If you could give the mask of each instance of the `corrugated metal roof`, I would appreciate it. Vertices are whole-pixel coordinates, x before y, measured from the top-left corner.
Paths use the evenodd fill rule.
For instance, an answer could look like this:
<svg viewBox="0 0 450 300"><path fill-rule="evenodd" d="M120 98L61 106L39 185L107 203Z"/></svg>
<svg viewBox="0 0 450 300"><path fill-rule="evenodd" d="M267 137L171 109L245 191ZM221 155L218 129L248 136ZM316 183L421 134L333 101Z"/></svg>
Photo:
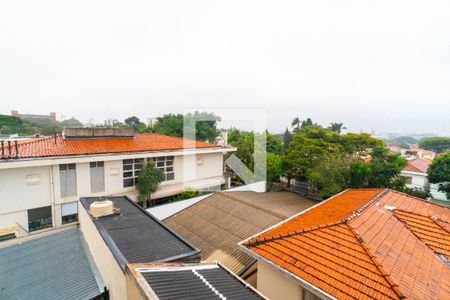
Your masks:
<svg viewBox="0 0 450 300"><path fill-rule="evenodd" d="M125 269L127 263L162 262L187 259L196 256L199 252L199 250L180 237L165 225L151 215L135 203L125 197L107 197L107 199L113 202L114 207L120 209L120 214L118 214L92 219L100 233L121 267ZM84 208L89 211L90 204L100 199L97 197L81 198L81 201Z"/></svg>
<svg viewBox="0 0 450 300"><path fill-rule="evenodd" d="M238 247L239 242L267 228L276 224L290 216L303 210L315 204L315 202L293 193L276 192L270 193L240 192L230 192L226 193L217 193L183 210L164 220L167 225L201 249L201 261L219 261L233 272L238 273L254 259Z"/></svg>
<svg viewBox="0 0 450 300"><path fill-rule="evenodd" d="M50 300L55 299L89 299L101 293L80 237L81 233L76 227L17 244L0 249L0 299L45 299Z"/></svg>
<svg viewBox="0 0 450 300"><path fill-rule="evenodd" d="M265 299L250 288L246 286L233 275L223 268L218 265L200 265L187 268L182 267L178 268L161 268L153 270L142 271L140 272L160 300L191 299L201 300L206 299Z"/></svg>

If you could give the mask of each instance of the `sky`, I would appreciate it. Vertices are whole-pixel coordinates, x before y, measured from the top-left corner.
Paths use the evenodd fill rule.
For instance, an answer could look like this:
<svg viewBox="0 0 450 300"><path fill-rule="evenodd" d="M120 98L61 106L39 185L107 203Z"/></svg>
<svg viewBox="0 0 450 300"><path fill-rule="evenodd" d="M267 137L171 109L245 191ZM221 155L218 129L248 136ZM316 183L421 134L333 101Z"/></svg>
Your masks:
<svg viewBox="0 0 450 300"><path fill-rule="evenodd" d="M91 120L98 122L111 118L122 120L134 114L143 120L171 112L177 113L189 109L228 109L255 108L267 111L267 123L270 131L283 132L294 117L310 118L319 123L342 122L351 131L381 131L415 133L450 131L450 1L379 0L335 1L318 0L314 1L211 1L149 1L47 1L14 1L0 1L0 113L8 115L13 108L21 113L48 113L52 111L67 118L74 116L84 122Z"/></svg>

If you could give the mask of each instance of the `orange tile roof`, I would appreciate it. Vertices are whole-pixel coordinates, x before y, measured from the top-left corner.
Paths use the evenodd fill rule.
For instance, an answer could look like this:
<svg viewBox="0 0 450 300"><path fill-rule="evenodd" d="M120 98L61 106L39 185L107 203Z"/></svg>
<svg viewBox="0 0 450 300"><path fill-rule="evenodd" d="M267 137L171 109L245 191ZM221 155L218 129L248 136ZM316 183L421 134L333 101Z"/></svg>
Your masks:
<svg viewBox="0 0 450 300"><path fill-rule="evenodd" d="M373 189L354 190L350 189L268 231L263 233L244 242L243 246L259 256L274 263L338 299L400 299L404 298L421 299L450 299L450 267L435 254L439 253L449 258L450 252L450 210L442 206L391 190Z"/></svg>
<svg viewBox="0 0 450 300"><path fill-rule="evenodd" d="M403 170L408 171L422 173L427 173L428 169L431 164L431 163L429 160L420 158L414 158L416 159L409 160L407 164L404 168Z"/></svg>
<svg viewBox="0 0 450 300"><path fill-rule="evenodd" d="M136 134L134 138L99 138L77 139L65 139L60 135L53 137L47 137L18 143L18 154L19 158L32 158L62 156L89 155L113 153L141 152L150 151L155 151L176 150L184 148L184 143L182 138L150 133L144 134ZM186 148L212 148L220 146L197 141L192 145L188 144ZM15 144L11 144L11 154L6 147L3 157L5 158L9 156L16 157Z"/></svg>

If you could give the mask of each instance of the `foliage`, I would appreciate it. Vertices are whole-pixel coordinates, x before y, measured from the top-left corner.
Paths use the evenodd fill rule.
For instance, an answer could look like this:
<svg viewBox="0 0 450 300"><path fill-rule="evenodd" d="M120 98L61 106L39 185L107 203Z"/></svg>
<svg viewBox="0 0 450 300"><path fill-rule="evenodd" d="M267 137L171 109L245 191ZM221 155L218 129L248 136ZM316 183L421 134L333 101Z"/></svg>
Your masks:
<svg viewBox="0 0 450 300"><path fill-rule="evenodd" d="M412 196L419 198L426 199L430 197L430 194L427 192L419 189L409 188L405 187L404 189L399 189L399 191L403 192Z"/></svg>
<svg viewBox="0 0 450 300"><path fill-rule="evenodd" d="M5 134L16 134L16 133L20 135L30 135L33 133L32 131L30 122L26 121L14 116L0 115L0 133Z"/></svg>
<svg viewBox="0 0 450 300"><path fill-rule="evenodd" d="M62 126L67 126L80 127L84 125L78 120L73 117L72 118L65 120L61 122Z"/></svg>
<svg viewBox="0 0 450 300"><path fill-rule="evenodd" d="M273 153L267 153L266 156L266 180L270 185L274 182L278 182L280 180L282 164L282 158L280 155ZM270 191L270 186L269 189Z"/></svg>
<svg viewBox="0 0 450 300"><path fill-rule="evenodd" d="M164 179L164 173L160 169L156 168L152 162L147 163L140 172L138 178L138 182L136 186L139 194L137 199L141 202L151 200L151 194L158 190L160 184Z"/></svg>
<svg viewBox="0 0 450 300"><path fill-rule="evenodd" d="M132 116L125 119L124 122L126 124L136 132L137 132L138 127L141 123L139 119L135 116Z"/></svg>
<svg viewBox="0 0 450 300"><path fill-rule="evenodd" d="M343 126L343 123L336 123L332 122L334 123L330 123L330 127L329 128L330 130L339 134L340 134L343 129L345 129L347 128Z"/></svg>
<svg viewBox="0 0 450 300"><path fill-rule="evenodd" d="M403 145L408 145L408 146L416 144L419 141L415 138L410 136L401 136L396 138L395 137L394 142L399 145L405 144Z"/></svg>
<svg viewBox="0 0 450 300"><path fill-rule="evenodd" d="M287 127L286 130L284 134L283 135L283 145L285 149L287 149L289 145L289 144L292 140L292 135L289 131Z"/></svg>
<svg viewBox="0 0 450 300"><path fill-rule="evenodd" d="M185 190L176 197L176 200L183 200L188 199L199 196L200 194L198 191L191 187L186 187Z"/></svg>
<svg viewBox="0 0 450 300"><path fill-rule="evenodd" d="M374 148L372 153L371 170L368 177L368 187L389 187L397 189L401 189L404 184L401 180L401 178L397 178L401 171L407 163L407 160L402 157L398 154L394 153L383 147L381 146Z"/></svg>
<svg viewBox="0 0 450 300"><path fill-rule="evenodd" d="M291 125L294 128L299 128L301 124L301 120L297 117L296 117L292 120Z"/></svg>
<svg viewBox="0 0 450 300"><path fill-rule="evenodd" d="M36 134L45 135L53 135L55 132L60 134L65 126L82 126L82 123L76 119L72 117L71 119L60 122L54 122L49 119L22 119L18 117L4 115L0 115L0 133L7 134L32 135Z"/></svg>
<svg viewBox="0 0 450 300"><path fill-rule="evenodd" d="M446 193L447 199L450 199L450 151L436 158L433 162L429 168L428 173L428 180L432 183L438 184L439 191Z"/></svg>
<svg viewBox="0 0 450 300"><path fill-rule="evenodd" d="M446 151L450 151L450 137L428 137L420 140L419 144L419 148L420 147L424 149L429 150L439 153L441 153Z"/></svg>
<svg viewBox="0 0 450 300"><path fill-rule="evenodd" d="M154 132L166 135L181 137L184 135L183 128L185 124L195 124L195 130L196 140L214 142L219 133L217 128L217 124L220 120L220 118L212 113L195 111L194 114L190 113L185 116L181 114L168 114L158 118L156 123L153 128Z"/></svg>
<svg viewBox="0 0 450 300"><path fill-rule="evenodd" d="M342 191L348 187L349 177L349 171L351 164L351 160L341 153L331 153L326 155L315 165L307 171L307 176L308 182L317 188L321 197L328 198Z"/></svg>
<svg viewBox="0 0 450 300"><path fill-rule="evenodd" d="M355 134L351 133L342 135L329 129L314 125L300 128L293 136L286 153L286 157L283 166L283 173L288 176L294 176L315 186L322 197L328 197L349 187L388 187L400 189L404 187L404 180L398 176L406 163L406 160L384 148L381 140L373 138L367 134ZM371 161L366 163L360 158L364 155L370 155Z"/></svg>

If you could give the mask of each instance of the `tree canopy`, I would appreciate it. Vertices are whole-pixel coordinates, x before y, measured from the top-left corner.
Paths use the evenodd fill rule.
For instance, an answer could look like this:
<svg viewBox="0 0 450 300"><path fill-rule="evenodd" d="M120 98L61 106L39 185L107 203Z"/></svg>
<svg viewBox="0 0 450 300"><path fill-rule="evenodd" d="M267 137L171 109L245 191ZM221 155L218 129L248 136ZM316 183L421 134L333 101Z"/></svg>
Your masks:
<svg viewBox="0 0 450 300"><path fill-rule="evenodd" d="M141 202L147 201L151 199L151 194L158 190L160 184L164 179L164 173L159 169L155 167L154 163L150 161L150 162L146 164L140 172L138 178L138 182L136 188L139 194L137 199Z"/></svg>
<svg viewBox="0 0 450 300"><path fill-rule="evenodd" d="M450 151L436 158L431 165L428 171L428 180L432 183L438 184L439 191L446 193L447 199L450 199Z"/></svg>
<svg viewBox="0 0 450 300"><path fill-rule="evenodd" d="M421 148L439 153L450 151L450 137L428 137L420 140L419 145Z"/></svg>

